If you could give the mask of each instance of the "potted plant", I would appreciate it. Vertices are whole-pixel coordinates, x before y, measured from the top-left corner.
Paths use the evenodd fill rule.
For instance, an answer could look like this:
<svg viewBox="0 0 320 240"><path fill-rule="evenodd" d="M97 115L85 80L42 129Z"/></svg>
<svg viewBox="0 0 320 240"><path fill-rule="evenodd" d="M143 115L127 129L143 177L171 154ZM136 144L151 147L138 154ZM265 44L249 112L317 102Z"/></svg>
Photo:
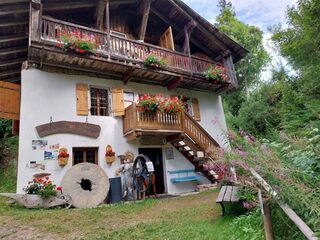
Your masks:
<svg viewBox="0 0 320 240"><path fill-rule="evenodd" d="M59 166L63 167L67 165L68 164L69 154L67 149L65 148L60 148L59 150L59 154L57 158L58 158L58 162Z"/></svg>
<svg viewBox="0 0 320 240"><path fill-rule="evenodd" d="M105 156L106 158L106 163L108 164L112 164L115 160L115 152L113 152L113 150L111 146L112 145L107 145L106 150Z"/></svg>
<svg viewBox="0 0 320 240"><path fill-rule="evenodd" d="M58 191L61 191L61 187L56 187L53 183L49 178L49 177L44 178L46 179L40 178L35 178L31 181L28 184L23 190L27 193L26 194L38 195L40 197L44 199L47 199L51 197L56 197L58 193Z"/></svg>
<svg viewBox="0 0 320 240"><path fill-rule="evenodd" d="M216 66L212 67L212 65L208 70L204 72L204 77L208 79L208 80L212 80L215 83L221 83L228 82L229 80L229 79L226 68L225 68L221 66Z"/></svg>
<svg viewBox="0 0 320 240"><path fill-rule="evenodd" d="M77 30L74 32L68 32L64 29L59 35L59 42L57 46L62 49L66 51L77 52L75 53L83 54L87 54L97 49L96 44L95 38L92 34L88 34L80 33L81 32Z"/></svg>
<svg viewBox="0 0 320 240"><path fill-rule="evenodd" d="M164 58L160 57L153 53L152 53L148 55L143 62L144 66L147 67L157 69L162 69L168 66L168 63Z"/></svg>
<svg viewBox="0 0 320 240"><path fill-rule="evenodd" d="M177 97L169 97L160 102L160 110L165 111L165 112L170 114L174 114L185 111L186 109L186 103L182 101L182 100Z"/></svg>
<svg viewBox="0 0 320 240"><path fill-rule="evenodd" d="M163 99L164 98L160 95L156 95L156 96L148 94L143 94L145 95L139 96L139 100L137 106L138 111L143 113L152 114L154 115L157 109L159 109L160 103Z"/></svg>

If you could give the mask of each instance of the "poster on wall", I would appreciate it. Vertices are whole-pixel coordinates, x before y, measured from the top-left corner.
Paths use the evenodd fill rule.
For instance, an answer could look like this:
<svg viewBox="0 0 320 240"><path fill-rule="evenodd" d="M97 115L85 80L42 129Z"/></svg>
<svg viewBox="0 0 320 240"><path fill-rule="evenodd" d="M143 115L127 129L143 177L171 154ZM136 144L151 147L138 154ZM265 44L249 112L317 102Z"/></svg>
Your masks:
<svg viewBox="0 0 320 240"><path fill-rule="evenodd" d="M53 145L49 145L49 149L52 150L60 149L58 148L60 147L59 144L51 144Z"/></svg>
<svg viewBox="0 0 320 240"><path fill-rule="evenodd" d="M44 151L44 160L57 160L58 154L59 154L59 150L58 149L54 149L56 150Z"/></svg>
<svg viewBox="0 0 320 240"><path fill-rule="evenodd" d="M34 161L30 161L29 165L28 167L33 170L36 171L41 171L46 169L46 167L45 163Z"/></svg>
<svg viewBox="0 0 320 240"><path fill-rule="evenodd" d="M165 150L166 159L169 160L173 160L174 158L174 156L173 147L166 147Z"/></svg>
<svg viewBox="0 0 320 240"><path fill-rule="evenodd" d="M46 140L32 140L32 149L35 150L45 150L48 144L48 141Z"/></svg>

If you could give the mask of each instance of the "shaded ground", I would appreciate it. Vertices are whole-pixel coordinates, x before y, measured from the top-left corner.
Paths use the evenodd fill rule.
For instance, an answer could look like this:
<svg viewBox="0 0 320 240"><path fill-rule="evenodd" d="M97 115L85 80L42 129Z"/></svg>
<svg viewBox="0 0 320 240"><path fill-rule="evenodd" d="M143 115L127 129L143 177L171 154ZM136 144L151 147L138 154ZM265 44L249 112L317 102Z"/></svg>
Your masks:
<svg viewBox="0 0 320 240"><path fill-rule="evenodd" d="M221 212L220 208L214 203L218 192L206 192L199 194L185 197L157 200L146 200L141 202L102 206L96 209L87 209L83 210L73 209L31 210L16 206L7 206L4 199L0 199L0 239L91 239L182 239L225 239L221 230L220 225L225 225L224 229L227 231L231 220L227 218L222 219L220 216Z"/></svg>

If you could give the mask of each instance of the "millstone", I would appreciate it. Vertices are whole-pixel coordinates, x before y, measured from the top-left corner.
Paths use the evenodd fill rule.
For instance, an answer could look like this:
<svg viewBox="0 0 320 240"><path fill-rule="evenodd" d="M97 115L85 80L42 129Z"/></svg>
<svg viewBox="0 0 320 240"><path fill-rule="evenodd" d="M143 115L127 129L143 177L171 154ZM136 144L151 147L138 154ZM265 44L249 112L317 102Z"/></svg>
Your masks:
<svg viewBox="0 0 320 240"><path fill-rule="evenodd" d="M66 172L61 184L62 190L64 195L70 195L72 199L72 205L77 208L92 208L96 207L104 201L108 193L110 185L108 177L102 168L97 165L88 163L82 163L74 166Z"/></svg>

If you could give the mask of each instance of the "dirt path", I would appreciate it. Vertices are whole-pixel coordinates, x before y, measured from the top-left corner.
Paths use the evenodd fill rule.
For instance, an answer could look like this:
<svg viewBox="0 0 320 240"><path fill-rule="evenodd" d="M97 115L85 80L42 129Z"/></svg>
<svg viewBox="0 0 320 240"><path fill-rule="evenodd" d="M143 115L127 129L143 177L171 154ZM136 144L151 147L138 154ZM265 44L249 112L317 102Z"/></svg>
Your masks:
<svg viewBox="0 0 320 240"><path fill-rule="evenodd" d="M152 223L156 223L162 220L165 216L174 212L178 213L199 206L209 206L209 210L208 214L212 215L217 214L217 210L213 210L215 200L217 193L210 192L184 197L165 199L157 201L145 201L141 203L131 203L112 206L108 205L93 209L80 210L76 209L70 210L61 209L49 210L30 210L30 214L24 210L21 215L17 214L17 210L5 212L4 216L0 216L0 239L10 240L53 239L88 239L88 236L92 236L100 232L109 232L118 231L123 228L128 228L136 226L140 224Z"/></svg>

